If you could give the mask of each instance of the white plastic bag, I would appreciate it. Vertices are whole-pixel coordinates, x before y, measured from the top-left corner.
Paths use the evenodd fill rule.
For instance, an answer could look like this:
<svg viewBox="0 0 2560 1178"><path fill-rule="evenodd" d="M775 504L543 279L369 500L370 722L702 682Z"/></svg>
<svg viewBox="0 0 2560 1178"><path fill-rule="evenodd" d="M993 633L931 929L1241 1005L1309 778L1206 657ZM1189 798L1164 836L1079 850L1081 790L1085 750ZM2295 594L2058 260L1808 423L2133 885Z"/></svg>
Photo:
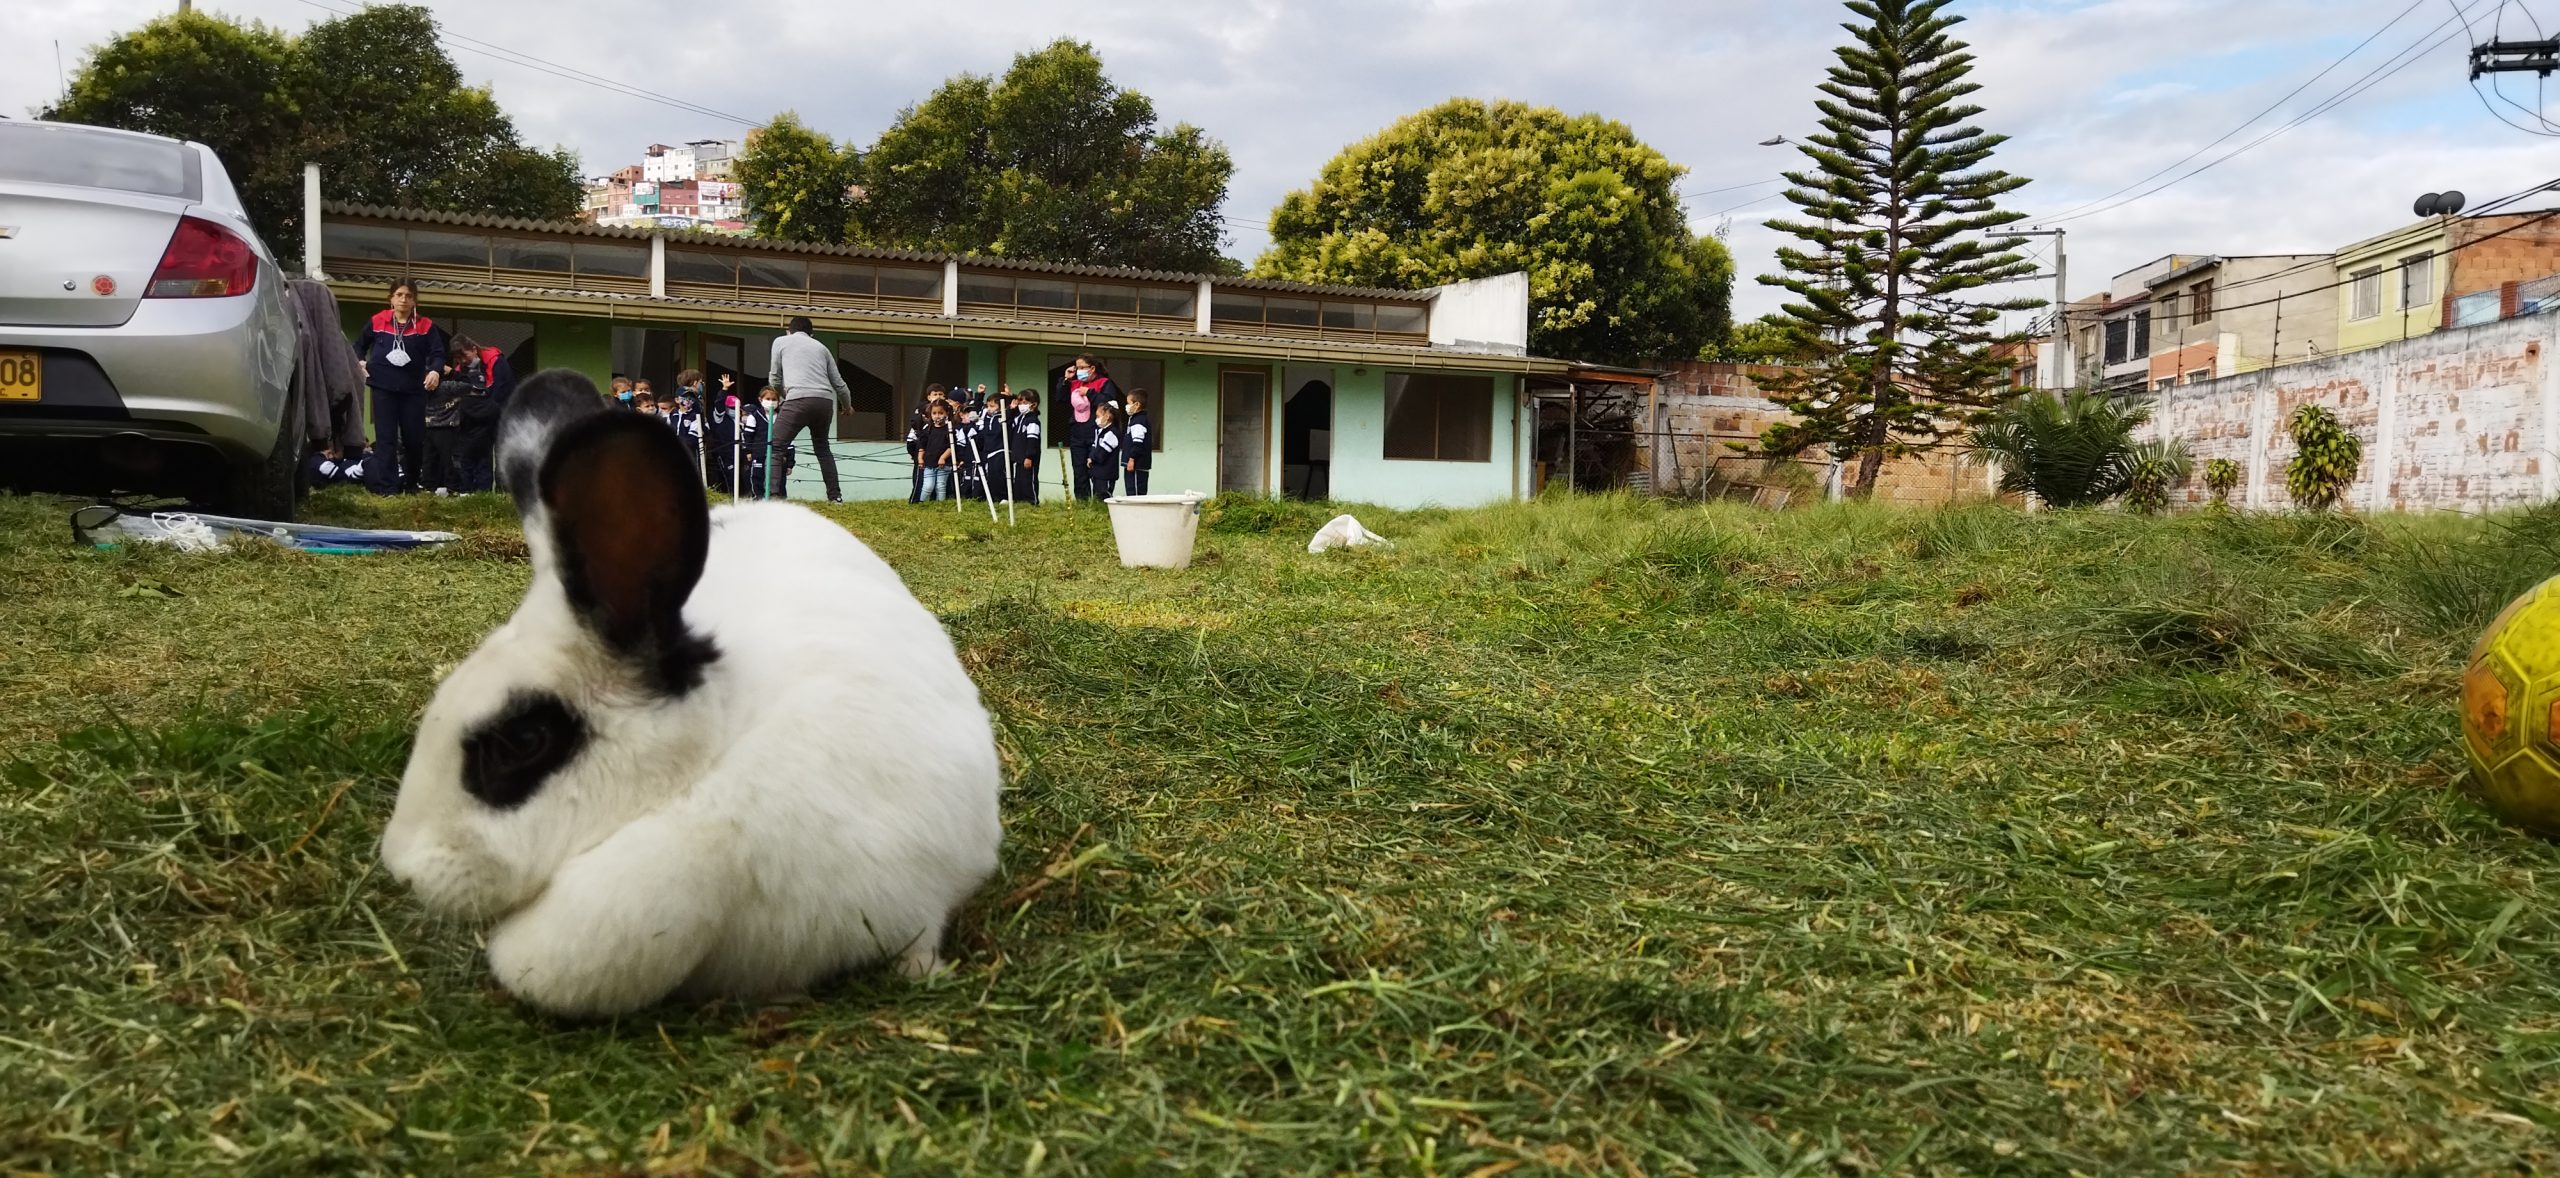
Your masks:
<svg viewBox="0 0 2560 1178"><path fill-rule="evenodd" d="M1336 517L1323 526L1310 541L1308 548L1309 553L1319 553L1335 548L1373 546L1393 548L1392 542L1366 529L1351 515L1345 514Z"/></svg>

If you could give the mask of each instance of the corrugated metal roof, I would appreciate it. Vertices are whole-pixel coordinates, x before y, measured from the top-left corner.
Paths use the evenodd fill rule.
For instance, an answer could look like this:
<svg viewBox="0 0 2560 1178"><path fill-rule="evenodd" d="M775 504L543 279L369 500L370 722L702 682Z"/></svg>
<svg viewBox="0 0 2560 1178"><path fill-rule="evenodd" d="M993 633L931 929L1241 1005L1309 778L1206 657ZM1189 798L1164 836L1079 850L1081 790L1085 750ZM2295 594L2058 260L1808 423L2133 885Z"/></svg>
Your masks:
<svg viewBox="0 0 2560 1178"><path fill-rule="evenodd" d="M693 230L608 226L576 221L566 222L324 201L324 215L552 235L646 240L660 236L672 243L698 244L762 252L830 256L939 265L952 261L978 269L1190 284L1209 280L1218 288L1415 302L1429 302L1432 292L1318 284L1184 272L1149 270L849 245L836 245L744 237Z"/></svg>
<svg viewBox="0 0 2560 1178"><path fill-rule="evenodd" d="M1015 319L970 315L953 319L936 314L885 309L736 301L689 296L670 296L437 280L427 284L425 301L433 303L440 294L459 291L525 298L560 299L599 303L608 315L613 305L687 307L756 313L778 328L780 314L799 313L819 318L887 320L910 323L990 325L1044 332L1159 339L1191 346L1206 344L1257 353L1281 350L1304 354L1333 354L1402 361L1422 366L1437 362L1508 371L1563 371L1570 362L1532 356L1376 342L1192 333L1144 326ZM350 285L377 286L399 276L386 272L331 271L328 281Z"/></svg>

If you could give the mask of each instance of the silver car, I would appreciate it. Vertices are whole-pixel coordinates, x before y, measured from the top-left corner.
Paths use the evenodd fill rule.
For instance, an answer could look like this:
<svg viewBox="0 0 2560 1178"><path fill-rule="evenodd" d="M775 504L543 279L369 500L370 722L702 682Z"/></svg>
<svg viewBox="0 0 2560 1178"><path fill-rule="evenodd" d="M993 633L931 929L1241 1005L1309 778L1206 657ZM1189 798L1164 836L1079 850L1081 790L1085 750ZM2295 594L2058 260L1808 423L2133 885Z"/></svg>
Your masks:
<svg viewBox="0 0 2560 1178"><path fill-rule="evenodd" d="M227 514L290 519L302 440L292 397L297 337L282 274L248 219L242 201L214 152L204 145L145 134L42 121L0 121L0 480L21 490L184 496Z"/></svg>

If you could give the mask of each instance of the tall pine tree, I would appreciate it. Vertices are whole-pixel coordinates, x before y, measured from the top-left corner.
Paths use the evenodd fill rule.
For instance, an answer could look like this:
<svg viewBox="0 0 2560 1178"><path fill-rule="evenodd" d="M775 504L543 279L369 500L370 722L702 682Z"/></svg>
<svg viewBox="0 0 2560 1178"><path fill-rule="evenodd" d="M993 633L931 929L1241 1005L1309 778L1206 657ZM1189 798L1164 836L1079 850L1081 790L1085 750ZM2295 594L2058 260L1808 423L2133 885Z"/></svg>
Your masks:
<svg viewBox="0 0 2560 1178"><path fill-rule="evenodd" d="M2014 252L2024 239L1993 232L2025 216L1998 208L1998 198L2028 182L1985 165L2004 138L1967 124L1982 108L1960 101L1980 87L1965 80L1975 59L1947 32L1963 18L1942 14L1949 0L1848 0L1846 7L1859 17L1820 90L1821 134L1798 146L1814 167L1784 174L1801 218L1772 220L1767 225L1798 240L1777 252L1786 274L1760 278L1795 295L1775 320L1793 368L1761 383L1796 416L1763 434L1762 449L1790 456L1819 446L1858 463L1853 493L1870 495L1883 460L1952 442L2004 395L2008 361L1997 357L1999 312L2043 306L2039 299L1985 300L1983 287L2028 275L2033 266Z"/></svg>

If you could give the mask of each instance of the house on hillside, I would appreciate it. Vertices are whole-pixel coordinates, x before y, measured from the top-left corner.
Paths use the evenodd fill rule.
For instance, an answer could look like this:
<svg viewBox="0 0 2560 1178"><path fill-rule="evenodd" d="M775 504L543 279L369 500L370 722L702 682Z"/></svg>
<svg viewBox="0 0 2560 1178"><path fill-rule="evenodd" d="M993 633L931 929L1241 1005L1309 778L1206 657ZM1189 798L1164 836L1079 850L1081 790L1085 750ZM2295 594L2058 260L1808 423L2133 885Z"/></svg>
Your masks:
<svg viewBox="0 0 2560 1178"><path fill-rule="evenodd" d="M2337 351L2337 279L2330 254L2191 257L2145 280L2152 308L2152 346L2145 375L2146 387L2153 389L2217 378Z"/></svg>
<svg viewBox="0 0 2560 1178"><path fill-rule="evenodd" d="M771 342L791 316L808 315L852 386L854 407L837 422L848 496L898 498L907 494L906 416L929 384L1050 388L1078 352L1099 355L1123 389L1145 388L1157 397L1154 489L1340 498L1401 507L1482 504L1530 495L1537 427L1530 382L1571 376L1577 365L1527 354L1528 283L1517 273L1424 291L1361 288L751 239L672 229L526 220L343 204L314 204L305 213L317 231L313 270L339 294L351 334L380 306L390 278L418 277L426 314L508 353L517 371L570 366L602 384L615 372L647 377L664 390L685 367L734 376L751 391L765 378ZM815 465L799 463L794 495L813 494ZM1065 412L1052 407L1050 438L1063 443ZM1042 470L1052 487L1063 464L1053 457Z"/></svg>

